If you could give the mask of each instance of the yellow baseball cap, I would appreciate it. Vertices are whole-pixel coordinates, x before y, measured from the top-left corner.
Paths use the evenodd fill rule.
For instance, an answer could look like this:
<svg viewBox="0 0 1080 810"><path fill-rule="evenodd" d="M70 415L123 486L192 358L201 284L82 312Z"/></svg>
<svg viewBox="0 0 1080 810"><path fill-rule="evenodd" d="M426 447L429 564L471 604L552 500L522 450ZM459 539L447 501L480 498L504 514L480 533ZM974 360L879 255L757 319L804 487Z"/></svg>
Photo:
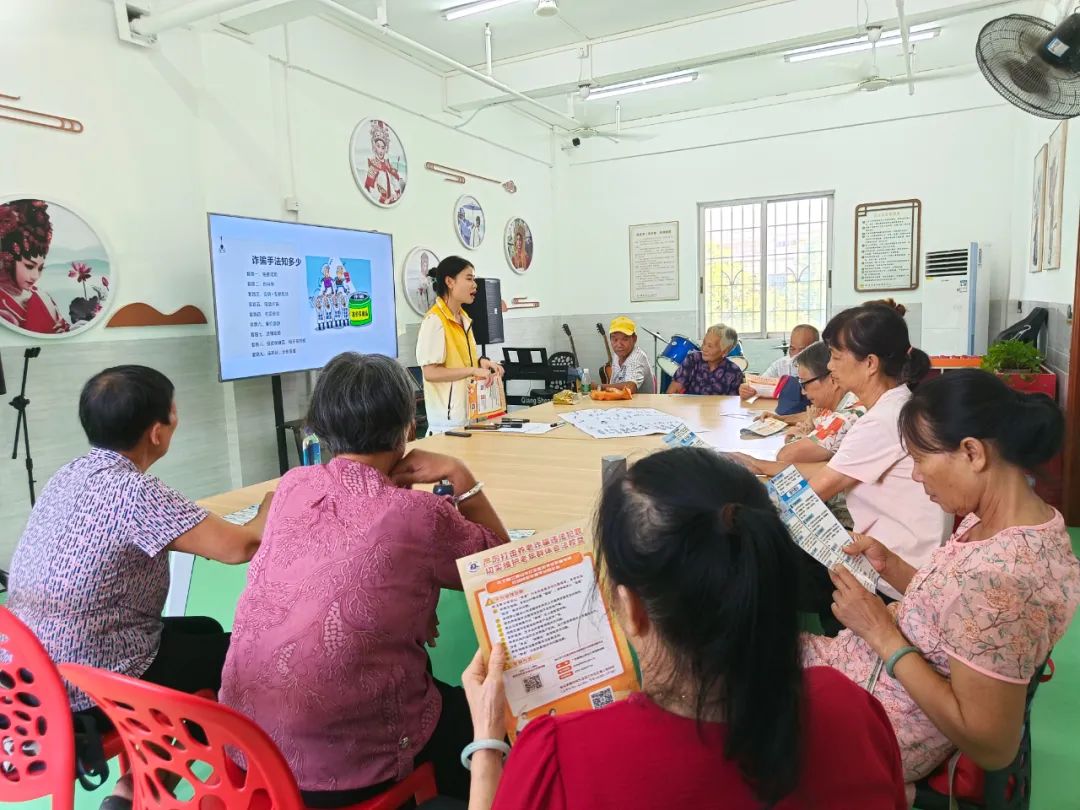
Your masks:
<svg viewBox="0 0 1080 810"><path fill-rule="evenodd" d="M620 316L613 319L610 324L609 333L619 332L631 336L636 334L636 324L629 318L625 316Z"/></svg>

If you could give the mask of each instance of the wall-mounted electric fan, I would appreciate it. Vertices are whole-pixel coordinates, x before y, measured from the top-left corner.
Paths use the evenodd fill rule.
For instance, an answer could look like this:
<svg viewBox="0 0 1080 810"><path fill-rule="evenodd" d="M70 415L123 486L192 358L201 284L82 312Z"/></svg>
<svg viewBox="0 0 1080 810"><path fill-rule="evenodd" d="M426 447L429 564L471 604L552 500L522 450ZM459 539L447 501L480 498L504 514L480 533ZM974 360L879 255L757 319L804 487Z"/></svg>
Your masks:
<svg viewBox="0 0 1080 810"><path fill-rule="evenodd" d="M1026 15L1009 15L991 21L980 31L976 51L977 63L984 76L998 93L1014 105L1033 115L1053 119L1066 119L1080 115L1080 14L1074 12L1056 27L1046 20Z"/></svg>

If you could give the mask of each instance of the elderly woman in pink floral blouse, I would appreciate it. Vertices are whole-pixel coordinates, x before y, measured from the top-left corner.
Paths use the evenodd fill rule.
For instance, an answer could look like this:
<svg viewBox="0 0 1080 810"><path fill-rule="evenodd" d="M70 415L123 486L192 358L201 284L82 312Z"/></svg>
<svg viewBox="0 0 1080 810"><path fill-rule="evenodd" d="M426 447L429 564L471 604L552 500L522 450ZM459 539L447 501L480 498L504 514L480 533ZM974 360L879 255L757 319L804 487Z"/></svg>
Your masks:
<svg viewBox="0 0 1080 810"><path fill-rule="evenodd" d="M1027 684L1066 630L1080 599L1080 569L1061 515L1035 495L1024 473L1058 453L1063 435L1063 418L1057 406L1046 396L1017 394L992 374L976 370L950 372L919 387L901 412L900 431L914 462L913 477L946 512L968 515L951 539L918 571L873 538L857 535L847 550L850 554L864 553L885 580L903 594L902 600L888 608L843 569L831 572L835 587L833 613L849 628L834 639L805 636L804 665L832 665L865 687L881 701L896 730L908 783L928 775L957 748L985 769L1000 769L1014 760L1021 737Z"/></svg>
<svg viewBox="0 0 1080 810"><path fill-rule="evenodd" d="M237 607L231 645L222 677L220 701L249 716L272 736L294 772L307 808L343 807L365 801L409 775L421 763L432 762L441 794L465 799L469 774L460 765L460 751L474 738L465 692L431 677L425 647L441 588L462 589L455 559L508 541L508 535L479 483L459 460L418 449L405 456L406 440L414 422L415 396L407 370L388 357L347 353L335 357L321 372L311 400L308 423L335 458L327 464L291 469L281 480L273 500L261 548L251 563L247 584ZM449 479L457 494L453 499L408 486Z"/></svg>

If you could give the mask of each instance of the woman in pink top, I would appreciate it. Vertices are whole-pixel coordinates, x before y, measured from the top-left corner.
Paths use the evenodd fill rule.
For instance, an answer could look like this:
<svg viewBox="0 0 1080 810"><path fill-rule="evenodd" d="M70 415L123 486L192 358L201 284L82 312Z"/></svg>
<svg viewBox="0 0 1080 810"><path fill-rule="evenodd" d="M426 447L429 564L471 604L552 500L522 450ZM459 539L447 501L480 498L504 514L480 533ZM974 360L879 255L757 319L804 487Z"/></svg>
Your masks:
<svg viewBox="0 0 1080 810"><path fill-rule="evenodd" d="M244 713L265 729L289 761L308 807L339 807L360 802L407 776L419 762L433 761L440 793L464 798L469 783L457 757L473 735L463 691L432 679L426 649L441 588L462 588L455 559L508 541L507 533L471 473L456 459L418 450L405 456L406 437L413 425L415 397L407 371L389 357L346 353L334 358L319 375L307 422L335 457L328 465L296 468L284 475L274 496L261 547L250 565L247 586L239 601L220 694L220 701ZM445 479L453 484L459 502L408 486Z"/></svg>
<svg viewBox="0 0 1080 810"><path fill-rule="evenodd" d="M902 307L889 299L845 310L832 318L822 334L832 353L829 368L840 387L855 394L868 411L849 429L830 460L826 462L796 464L817 494L827 501L844 492L855 532L873 534L879 541L913 565L921 567L948 537L954 520L939 504L933 502L912 477L913 461L901 441L898 424L901 409L911 396L911 390L930 369L929 356L911 345ZM804 607L829 615L831 585L823 569L807 555L804 567ZM769 464L740 457L740 461L761 474L777 474L786 464ZM880 590L894 600L902 595L885 581Z"/></svg>
<svg viewBox="0 0 1080 810"><path fill-rule="evenodd" d="M947 545L935 551L927 564L917 567L872 537L857 534L847 553L864 553L887 582L904 595L900 602L888 607L858 584L845 569L834 572L834 613L849 628L836 638L804 637L806 666L829 664L867 688L885 707L899 739L907 782L925 777L957 748L985 769L1003 768L1014 759L1021 736L1027 685L1065 631L1080 600L1080 568L1060 514L1035 495L1024 472L1052 458L1061 447L1064 420L1057 406L1046 396L1018 394L993 375L975 369L948 373L919 387L901 413L901 431L914 460L914 476L930 498L950 512L968 515Z"/></svg>

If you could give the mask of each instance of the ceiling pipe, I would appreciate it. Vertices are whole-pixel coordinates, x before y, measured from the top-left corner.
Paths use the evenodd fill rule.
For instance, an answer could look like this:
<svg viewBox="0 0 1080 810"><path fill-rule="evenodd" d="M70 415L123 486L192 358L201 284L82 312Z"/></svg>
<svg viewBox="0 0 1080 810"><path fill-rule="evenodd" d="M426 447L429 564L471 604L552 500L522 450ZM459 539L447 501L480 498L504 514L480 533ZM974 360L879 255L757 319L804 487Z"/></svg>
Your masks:
<svg viewBox="0 0 1080 810"><path fill-rule="evenodd" d="M486 64L486 72L489 77L493 77L493 60L492 37L492 32L490 24L486 22L485 27L485 42Z"/></svg>
<svg viewBox="0 0 1080 810"><path fill-rule="evenodd" d="M909 96L914 95L915 91L914 79L912 66L911 49L909 38L909 27L905 16L904 7L904 0L896 0L896 5L898 16L898 22L900 30L902 47L904 52L906 76L908 85L908 92Z"/></svg>
<svg viewBox="0 0 1080 810"><path fill-rule="evenodd" d="M166 10L139 17L131 21L130 26L133 32L144 37L153 37L167 30L183 27L204 19L229 12L253 2L253 0L187 0L189 1Z"/></svg>
<svg viewBox="0 0 1080 810"><path fill-rule="evenodd" d="M368 18L332 0L315 0L320 5L372 34L377 35L416 53L420 54L445 65L449 68L482 82L519 101L529 105L542 113L545 120L567 130L575 130L581 127L580 122L517 90L416 41L397 33L391 29L382 27Z"/></svg>
<svg viewBox="0 0 1080 810"><path fill-rule="evenodd" d="M319 5L368 33L387 40L402 48L424 56L449 68L486 84L519 102L526 104L540 112L545 121L568 131L581 128L579 121L517 90L416 41L402 35L332 0L313 0ZM251 4L254 0L190 0L182 6L135 19L129 24L133 32L144 37L152 37L167 30L183 27L213 16L227 13Z"/></svg>

